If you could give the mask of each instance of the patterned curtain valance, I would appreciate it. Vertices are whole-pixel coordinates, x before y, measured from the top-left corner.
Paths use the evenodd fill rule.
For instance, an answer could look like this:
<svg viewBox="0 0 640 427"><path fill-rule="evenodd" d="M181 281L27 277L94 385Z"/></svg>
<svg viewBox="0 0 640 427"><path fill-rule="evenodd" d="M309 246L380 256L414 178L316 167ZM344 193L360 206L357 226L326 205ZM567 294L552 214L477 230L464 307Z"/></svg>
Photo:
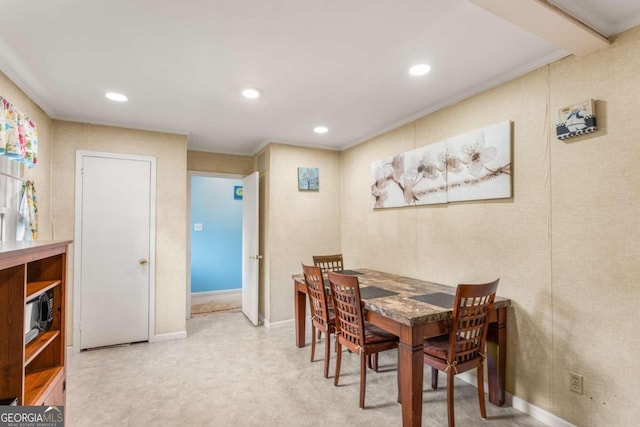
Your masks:
<svg viewBox="0 0 640 427"><path fill-rule="evenodd" d="M24 163L27 167L31 168L35 166L37 162L37 148L38 144L36 123L25 114L19 111L7 100L0 96L0 154Z"/></svg>

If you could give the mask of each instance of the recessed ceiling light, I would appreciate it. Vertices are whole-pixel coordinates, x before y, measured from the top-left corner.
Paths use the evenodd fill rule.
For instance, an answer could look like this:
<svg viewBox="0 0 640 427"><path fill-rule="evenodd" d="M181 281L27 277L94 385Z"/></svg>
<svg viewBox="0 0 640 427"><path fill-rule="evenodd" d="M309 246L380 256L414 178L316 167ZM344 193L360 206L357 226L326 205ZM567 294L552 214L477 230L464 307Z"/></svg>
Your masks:
<svg viewBox="0 0 640 427"><path fill-rule="evenodd" d="M424 64L419 64L412 66L409 70L409 74L413 76L421 76L427 74L431 69L430 65Z"/></svg>
<svg viewBox="0 0 640 427"><path fill-rule="evenodd" d="M246 98L251 99L255 99L260 97L263 91L257 88L247 88L242 91L242 95Z"/></svg>
<svg viewBox="0 0 640 427"><path fill-rule="evenodd" d="M126 102L128 101L128 97L122 94L113 92L109 92L105 94L105 97L109 99L110 100L117 102Z"/></svg>
<svg viewBox="0 0 640 427"><path fill-rule="evenodd" d="M324 126L318 126L313 129L315 133L320 134L324 134L328 132L328 128Z"/></svg>

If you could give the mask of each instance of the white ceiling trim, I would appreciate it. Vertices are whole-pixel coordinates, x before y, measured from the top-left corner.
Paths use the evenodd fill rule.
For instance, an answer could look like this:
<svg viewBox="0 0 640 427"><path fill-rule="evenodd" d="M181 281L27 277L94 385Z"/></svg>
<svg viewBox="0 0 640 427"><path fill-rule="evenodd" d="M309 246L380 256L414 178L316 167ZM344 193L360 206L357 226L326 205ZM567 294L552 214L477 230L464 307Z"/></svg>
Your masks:
<svg viewBox="0 0 640 427"><path fill-rule="evenodd" d="M640 25L640 13L634 14L627 17L623 20L618 22L608 22L585 7L579 2L575 0L554 0L554 3L568 13L572 14L580 19L581 21L586 22L599 32L606 36L613 36Z"/></svg>
<svg viewBox="0 0 640 427"><path fill-rule="evenodd" d="M567 13L571 14L570 10L573 11L573 15L580 18L583 21L589 22L590 27L591 26L599 32L606 36L610 36L616 33L616 32L613 26L594 14L579 3L574 0L563 0L561 1L556 1L558 7L565 11Z"/></svg>
<svg viewBox="0 0 640 427"><path fill-rule="evenodd" d="M555 45L572 53L577 56L587 55L607 47L611 44L607 38L583 22L559 7L545 0L523 0L515 2L511 0L468 0L480 7L522 28L547 40Z"/></svg>
<svg viewBox="0 0 640 427"><path fill-rule="evenodd" d="M88 121L77 117L69 116L57 116L47 113L52 120L60 121L64 121L95 126L111 127L131 130L145 132L151 132L162 133L172 135L189 136L189 131L183 131L169 130L165 128L142 126L129 125L116 122L104 121ZM106 102L112 102L111 100Z"/></svg>
<svg viewBox="0 0 640 427"><path fill-rule="evenodd" d="M336 148L335 146L331 146L314 143L298 143L289 141L285 141L274 139L268 139L261 143L258 147L251 155L256 155L261 152L264 148L270 144L276 144L289 145L304 148L319 149L331 151L343 151L343 148Z"/></svg>
<svg viewBox="0 0 640 427"><path fill-rule="evenodd" d="M48 91L41 85L36 77L7 44L6 44L0 36L0 52L3 52L0 56L0 70L21 90L51 118L53 118L52 111L48 105L44 102L43 98ZM35 84L31 85L26 82L31 82ZM41 94L44 96L37 96Z"/></svg>
<svg viewBox="0 0 640 427"><path fill-rule="evenodd" d="M639 14L633 15L623 21L614 27L612 34L616 35L630 29L640 25L640 12Z"/></svg>

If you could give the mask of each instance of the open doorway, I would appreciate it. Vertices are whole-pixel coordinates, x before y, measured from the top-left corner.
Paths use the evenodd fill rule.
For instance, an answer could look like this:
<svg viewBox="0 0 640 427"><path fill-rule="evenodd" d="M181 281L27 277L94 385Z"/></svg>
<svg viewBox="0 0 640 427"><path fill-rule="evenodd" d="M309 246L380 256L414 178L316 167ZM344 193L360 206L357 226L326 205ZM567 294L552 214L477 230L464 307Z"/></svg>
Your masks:
<svg viewBox="0 0 640 427"><path fill-rule="evenodd" d="M191 172L189 176L190 192L190 241L189 304L187 312L192 316L203 316L232 311L240 311L242 302L242 176L222 174L208 174Z"/></svg>

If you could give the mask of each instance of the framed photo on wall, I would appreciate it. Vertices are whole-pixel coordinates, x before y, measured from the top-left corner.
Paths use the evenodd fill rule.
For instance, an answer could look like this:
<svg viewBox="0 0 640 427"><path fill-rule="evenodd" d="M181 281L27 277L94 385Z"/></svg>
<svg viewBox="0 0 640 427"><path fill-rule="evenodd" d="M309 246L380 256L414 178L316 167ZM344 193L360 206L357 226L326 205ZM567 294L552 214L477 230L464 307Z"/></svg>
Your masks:
<svg viewBox="0 0 640 427"><path fill-rule="evenodd" d="M556 125L556 129L557 139L562 140L589 133L593 133L597 130L594 103L593 98L585 101L559 109Z"/></svg>
<svg viewBox="0 0 640 427"><path fill-rule="evenodd" d="M319 168L299 167L298 170L298 191L319 191Z"/></svg>

